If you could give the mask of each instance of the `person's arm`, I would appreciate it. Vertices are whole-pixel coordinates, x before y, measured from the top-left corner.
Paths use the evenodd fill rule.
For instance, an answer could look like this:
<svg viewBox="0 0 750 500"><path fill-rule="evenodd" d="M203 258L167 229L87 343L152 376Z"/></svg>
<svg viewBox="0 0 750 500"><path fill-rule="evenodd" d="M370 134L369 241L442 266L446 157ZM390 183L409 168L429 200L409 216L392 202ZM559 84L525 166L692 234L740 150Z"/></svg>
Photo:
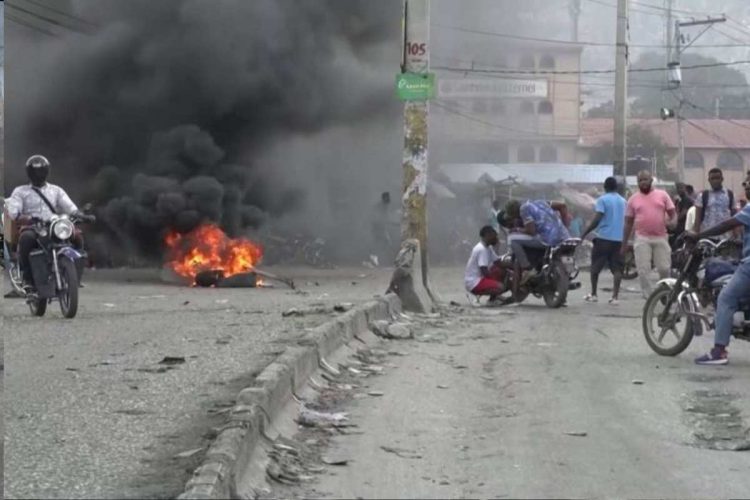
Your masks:
<svg viewBox="0 0 750 500"><path fill-rule="evenodd" d="M63 189L59 188L57 199L56 207L59 213L71 215L78 212L78 208Z"/></svg>
<svg viewBox="0 0 750 500"><path fill-rule="evenodd" d="M625 253L629 242L632 235L634 223L634 218L626 216L625 221L623 236L623 243L621 249L623 253Z"/></svg>
<svg viewBox="0 0 750 500"><path fill-rule="evenodd" d="M695 232L691 233L698 239L711 238L709 237L719 236L742 226L742 222L738 218L734 217L724 221L713 227L706 230L706 231L696 234Z"/></svg>
<svg viewBox="0 0 750 500"><path fill-rule="evenodd" d="M20 188L15 188L10 197L6 201L5 207L11 220L18 220L23 210L23 199Z"/></svg>
<svg viewBox="0 0 750 500"><path fill-rule="evenodd" d="M520 214L523 225L521 232L530 236L534 236L537 234L537 230L531 206L527 204L521 206Z"/></svg>
<svg viewBox="0 0 750 500"><path fill-rule="evenodd" d="M676 228L677 222L677 214L675 205L672 200L670 196L665 192L664 192L666 213L668 217L667 227L672 229Z"/></svg>
<svg viewBox="0 0 750 500"><path fill-rule="evenodd" d="M703 193L701 192L700 196L696 200L694 206L696 208L694 221L692 227L688 229L690 231L696 234L700 232L700 228L703 217L703 209L704 211L703 202Z"/></svg>
<svg viewBox="0 0 750 500"><path fill-rule="evenodd" d="M490 248L485 248L483 252L479 256L478 260L478 264L480 271L481 275L486 278L490 277L489 269L490 263L491 265L490 258Z"/></svg>
<svg viewBox="0 0 750 500"><path fill-rule="evenodd" d="M572 219L569 214L567 205L563 202L553 201L550 203L550 207L554 210L558 212L563 223L566 227L569 227Z"/></svg>
<svg viewBox="0 0 750 500"><path fill-rule="evenodd" d="M581 239L585 239L589 233L596 229L603 218L604 213L600 212L596 212L595 216L589 225L581 235Z"/></svg>

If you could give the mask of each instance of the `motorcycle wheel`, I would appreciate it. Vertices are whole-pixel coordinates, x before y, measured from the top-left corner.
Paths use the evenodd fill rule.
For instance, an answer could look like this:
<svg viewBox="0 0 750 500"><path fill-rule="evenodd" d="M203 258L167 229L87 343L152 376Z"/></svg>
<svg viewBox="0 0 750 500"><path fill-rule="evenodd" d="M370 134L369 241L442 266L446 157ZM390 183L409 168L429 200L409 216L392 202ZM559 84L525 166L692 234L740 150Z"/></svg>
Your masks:
<svg viewBox="0 0 750 500"><path fill-rule="evenodd" d="M73 261L66 258L59 259L59 269L62 288L58 293L58 298L63 316L68 319L72 319L76 316L78 307L78 297L79 285L77 269Z"/></svg>
<svg viewBox="0 0 750 500"><path fill-rule="evenodd" d="M644 335L649 346L653 351L662 356L676 356L683 352L690 344L694 335L694 323L681 311L675 313L677 317L673 326L667 327L660 326L658 318L665 308L662 301L666 301L672 289L665 285L661 285L653 291L647 300L643 310L642 325ZM665 344L664 341L670 331L676 340L674 344ZM676 302L671 308L680 308ZM677 328L681 323L684 328Z"/></svg>
<svg viewBox="0 0 750 500"><path fill-rule="evenodd" d="M555 262L550 270L549 283L549 287L544 290L543 297L546 305L550 308L560 308L566 302L569 285L569 275L564 265L560 262Z"/></svg>
<svg viewBox="0 0 750 500"><path fill-rule="evenodd" d="M33 299L28 302L29 307L32 315L38 317L43 317L46 313L48 301L45 299Z"/></svg>

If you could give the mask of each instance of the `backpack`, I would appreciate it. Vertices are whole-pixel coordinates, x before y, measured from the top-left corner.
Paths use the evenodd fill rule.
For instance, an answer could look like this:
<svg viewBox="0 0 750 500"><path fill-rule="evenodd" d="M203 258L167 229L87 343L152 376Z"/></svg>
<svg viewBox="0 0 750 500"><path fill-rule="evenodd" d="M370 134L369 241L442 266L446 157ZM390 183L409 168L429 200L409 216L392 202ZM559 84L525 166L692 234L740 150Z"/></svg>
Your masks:
<svg viewBox="0 0 750 500"><path fill-rule="evenodd" d="M700 224L705 219L706 209L708 204L709 196L709 190L704 190L701 195L702 199L702 208ZM736 212L735 207L734 193L728 189L727 191L729 199L729 204L730 216L734 216Z"/></svg>

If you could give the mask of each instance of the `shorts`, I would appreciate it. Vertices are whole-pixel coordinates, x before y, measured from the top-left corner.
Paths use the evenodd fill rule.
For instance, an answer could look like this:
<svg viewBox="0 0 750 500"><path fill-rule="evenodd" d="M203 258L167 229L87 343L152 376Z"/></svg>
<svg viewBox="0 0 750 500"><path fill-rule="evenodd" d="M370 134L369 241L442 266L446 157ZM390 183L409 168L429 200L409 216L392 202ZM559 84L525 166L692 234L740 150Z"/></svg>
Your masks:
<svg viewBox="0 0 750 500"><path fill-rule="evenodd" d="M612 272L622 271L624 267L624 260L621 251L622 243L620 242L596 238L593 242L592 257L592 271L599 272L607 265Z"/></svg>
<svg viewBox="0 0 750 500"><path fill-rule="evenodd" d="M477 296L484 295L488 295L492 292L496 292L498 290L502 290L502 284L498 281L490 278L484 277L471 291L472 294Z"/></svg>

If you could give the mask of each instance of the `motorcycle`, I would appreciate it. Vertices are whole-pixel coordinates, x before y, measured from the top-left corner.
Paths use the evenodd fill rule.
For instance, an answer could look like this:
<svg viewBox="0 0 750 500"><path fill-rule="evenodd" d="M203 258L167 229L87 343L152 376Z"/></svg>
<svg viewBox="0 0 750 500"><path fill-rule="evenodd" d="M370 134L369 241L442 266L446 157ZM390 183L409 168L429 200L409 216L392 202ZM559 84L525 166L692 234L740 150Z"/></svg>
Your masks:
<svg viewBox="0 0 750 500"><path fill-rule="evenodd" d="M48 304L58 299L63 317L70 319L77 315L79 284L86 256L85 252L74 249L71 241L77 224L83 222L93 222L96 217L82 214L69 215L55 215L48 221L32 219L31 224L24 229L35 232L37 240L37 248L31 252L29 257L34 286L31 290L23 288L22 275L17 259L17 253L11 253L6 242L4 241L3 267L7 270L13 289L26 300L32 315L40 317L45 315Z"/></svg>
<svg viewBox="0 0 750 500"><path fill-rule="evenodd" d="M518 292L514 297L514 302L519 303L523 302L530 294L543 299L548 308L560 308L566 303L568 291L580 288L581 283L573 283L580 271L576 263L576 250L581 244L582 240L578 238L572 238L564 241L558 245L540 250L527 250L531 263L536 262L537 275L525 284L519 287ZM504 275L504 286L506 290L512 290L516 279L518 279L515 258L511 253L507 253L501 259L504 267L511 270Z"/></svg>
<svg viewBox="0 0 750 500"><path fill-rule="evenodd" d="M725 240L718 243L705 239L700 241L695 245L684 245L682 249L681 267L677 277L661 280L648 299L643 309L642 326L647 343L653 351L662 356L676 356L683 352L690 344L694 336L701 335L704 327L708 330L713 329L717 301L722 288L729 282L736 267L733 262L720 256L730 252L729 247L735 243L731 240ZM750 341L750 296L741 302L740 308L733 318L733 336L738 339Z"/></svg>

